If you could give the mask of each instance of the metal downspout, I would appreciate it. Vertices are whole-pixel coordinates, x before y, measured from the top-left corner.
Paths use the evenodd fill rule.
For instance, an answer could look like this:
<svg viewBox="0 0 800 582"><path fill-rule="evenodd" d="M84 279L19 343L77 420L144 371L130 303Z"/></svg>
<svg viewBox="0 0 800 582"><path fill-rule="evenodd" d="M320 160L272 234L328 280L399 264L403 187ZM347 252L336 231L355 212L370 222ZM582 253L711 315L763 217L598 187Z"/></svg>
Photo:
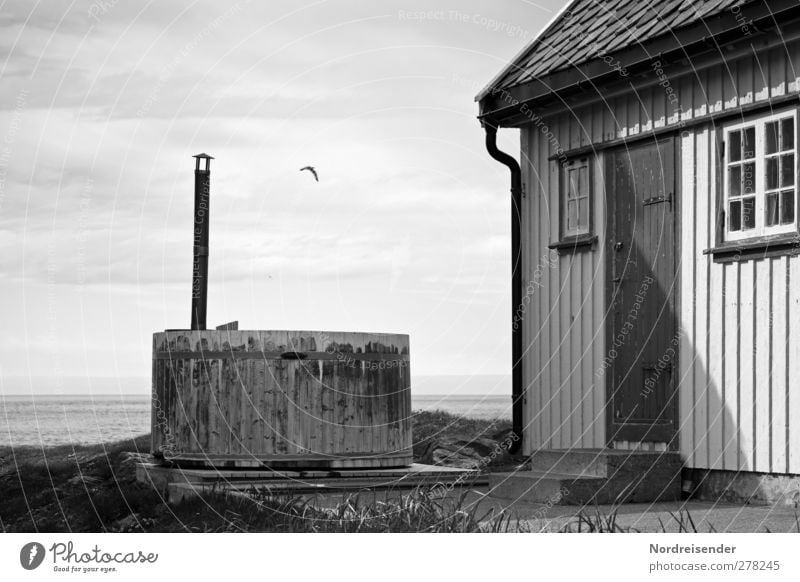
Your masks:
<svg viewBox="0 0 800 582"><path fill-rule="evenodd" d="M511 180L511 236L512 296L511 322L512 326L512 429L517 438L513 442L509 450L513 454L518 452L522 444L523 430L523 413L522 406L523 402L522 353L522 329L521 322L517 321L517 313L522 301L522 283L520 234L520 220L522 193L521 169L515 158L508 154L499 150L496 142L497 128L484 120L483 125L486 135L486 148L491 157L509 168Z"/></svg>

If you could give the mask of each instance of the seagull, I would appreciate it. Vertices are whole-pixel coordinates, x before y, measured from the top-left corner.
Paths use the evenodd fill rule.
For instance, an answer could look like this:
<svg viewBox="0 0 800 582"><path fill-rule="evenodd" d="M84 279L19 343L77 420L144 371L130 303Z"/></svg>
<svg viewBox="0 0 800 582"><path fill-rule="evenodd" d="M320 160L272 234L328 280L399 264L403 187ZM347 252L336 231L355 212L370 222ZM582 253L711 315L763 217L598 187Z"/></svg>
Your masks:
<svg viewBox="0 0 800 582"><path fill-rule="evenodd" d="M308 170L312 173L314 177L317 182L319 181L317 173L314 167L310 166L306 166L302 168L301 167L300 171Z"/></svg>

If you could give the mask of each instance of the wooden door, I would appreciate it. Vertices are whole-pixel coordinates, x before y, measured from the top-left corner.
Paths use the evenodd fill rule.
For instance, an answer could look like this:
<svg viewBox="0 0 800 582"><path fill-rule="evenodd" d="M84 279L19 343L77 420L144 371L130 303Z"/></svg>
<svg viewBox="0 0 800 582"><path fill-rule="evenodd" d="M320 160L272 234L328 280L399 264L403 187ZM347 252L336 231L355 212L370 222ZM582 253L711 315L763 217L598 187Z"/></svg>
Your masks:
<svg viewBox="0 0 800 582"><path fill-rule="evenodd" d="M608 324L607 377L609 441L660 442L671 443L676 435L678 349L675 296L678 289L676 281L676 235L675 140L669 138L609 152L606 163L606 192L609 215L608 252L609 300Z"/></svg>

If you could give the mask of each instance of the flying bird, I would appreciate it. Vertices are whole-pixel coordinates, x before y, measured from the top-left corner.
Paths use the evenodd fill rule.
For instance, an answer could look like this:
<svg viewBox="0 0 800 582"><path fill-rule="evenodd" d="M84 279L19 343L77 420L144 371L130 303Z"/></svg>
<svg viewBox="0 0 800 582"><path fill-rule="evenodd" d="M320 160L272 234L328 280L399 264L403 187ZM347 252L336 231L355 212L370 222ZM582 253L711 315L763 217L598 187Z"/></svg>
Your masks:
<svg viewBox="0 0 800 582"><path fill-rule="evenodd" d="M310 166L306 166L302 168L301 167L300 171L308 170L312 173L316 181L319 182L318 176L316 171L314 167Z"/></svg>

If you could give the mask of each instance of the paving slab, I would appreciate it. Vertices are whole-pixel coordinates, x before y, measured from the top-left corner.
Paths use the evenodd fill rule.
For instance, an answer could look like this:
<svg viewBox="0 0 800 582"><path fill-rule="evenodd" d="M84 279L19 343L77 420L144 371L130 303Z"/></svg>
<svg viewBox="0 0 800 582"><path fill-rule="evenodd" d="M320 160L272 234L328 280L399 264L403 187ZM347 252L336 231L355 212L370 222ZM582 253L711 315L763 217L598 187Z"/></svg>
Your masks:
<svg viewBox="0 0 800 582"><path fill-rule="evenodd" d="M570 523L574 524L578 515L582 512L588 516L600 515L606 517L616 511L616 523L625 530L630 529L646 532L678 532L682 530L679 520L683 520L685 529L702 533L716 532L725 533L752 533L767 532L800 533L800 509L782 506L762 506L703 501L682 501L590 506L567 506L495 499L489 496L486 489L473 489L466 501L471 506L476 506L480 516L489 511L505 511L527 529L536 532L558 532ZM690 524L687 516L691 517L694 527Z"/></svg>

